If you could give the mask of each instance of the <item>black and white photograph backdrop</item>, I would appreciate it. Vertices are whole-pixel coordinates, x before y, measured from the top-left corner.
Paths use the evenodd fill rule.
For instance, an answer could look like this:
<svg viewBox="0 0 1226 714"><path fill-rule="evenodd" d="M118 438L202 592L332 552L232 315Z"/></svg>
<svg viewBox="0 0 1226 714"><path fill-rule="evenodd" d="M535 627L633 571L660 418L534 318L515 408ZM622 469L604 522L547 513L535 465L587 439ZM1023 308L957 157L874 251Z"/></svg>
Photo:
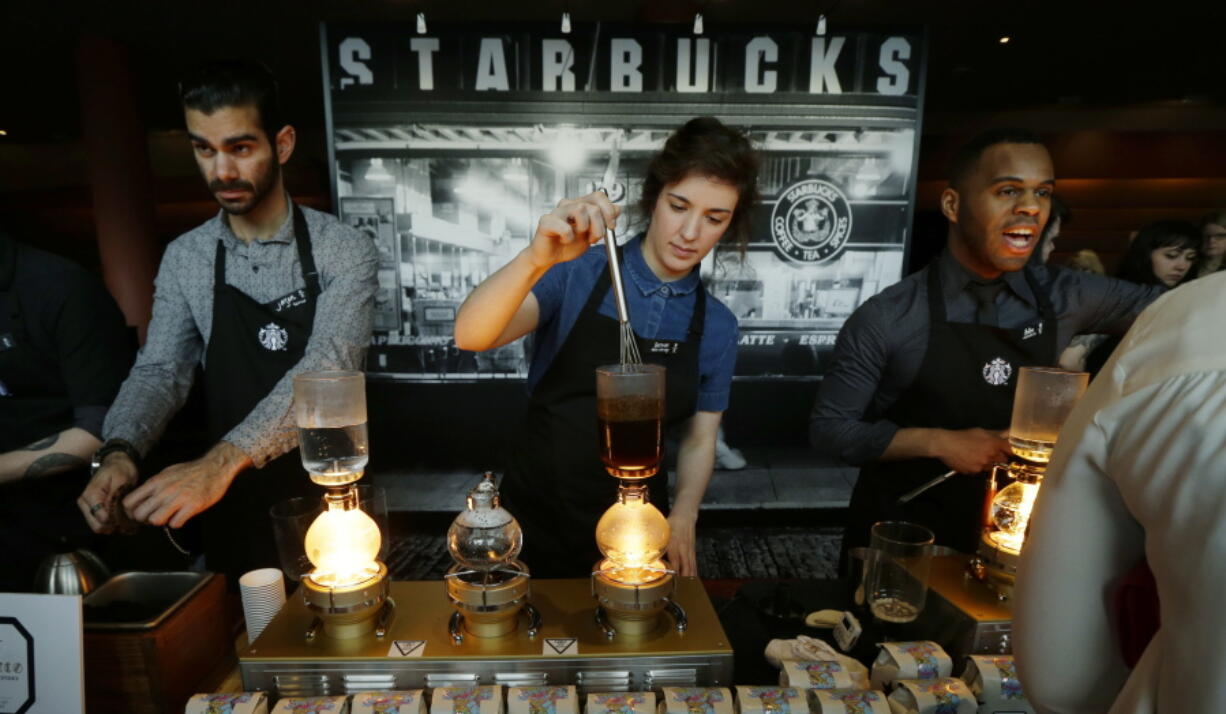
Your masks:
<svg viewBox="0 0 1226 714"><path fill-rule="evenodd" d="M815 378L843 322L856 307L903 275L915 194L916 154L923 94L925 45L923 33L913 29L895 33L817 32L765 27L645 29L639 26L576 23L571 33L540 24L503 26L330 23L321 28L334 198L344 221L373 233L382 257L375 334L367 368L372 377L433 381L522 379L531 347L525 339L483 354L460 351L452 339L455 314L468 292L527 245L538 219L562 198L585 194L600 186L611 161L619 168L609 194L628 209L636 204L646 163L674 128L693 116L712 115L745 131L761 154L760 193L748 252L715 251L701 267L705 283L740 320L737 378ZM643 231L643 217L627 209L618 225L619 241Z"/></svg>

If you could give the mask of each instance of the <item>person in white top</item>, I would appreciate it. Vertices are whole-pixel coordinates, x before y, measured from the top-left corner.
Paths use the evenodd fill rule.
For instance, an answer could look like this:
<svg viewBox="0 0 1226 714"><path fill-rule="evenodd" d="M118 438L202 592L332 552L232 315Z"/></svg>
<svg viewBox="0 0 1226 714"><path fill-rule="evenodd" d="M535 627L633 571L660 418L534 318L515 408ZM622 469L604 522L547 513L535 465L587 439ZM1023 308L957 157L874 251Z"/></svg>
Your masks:
<svg viewBox="0 0 1226 714"><path fill-rule="evenodd" d="M1065 423L1037 503L1017 580L1014 631L1015 655L1028 696L1040 712L1226 712L1226 494L1226 331L1209 327L1226 314L1226 274L1219 273L1167 293L1143 312ZM1153 571L1160 601L1161 627L1131 673L1124 664L1111 628L1107 602L1112 584L1146 556Z"/></svg>

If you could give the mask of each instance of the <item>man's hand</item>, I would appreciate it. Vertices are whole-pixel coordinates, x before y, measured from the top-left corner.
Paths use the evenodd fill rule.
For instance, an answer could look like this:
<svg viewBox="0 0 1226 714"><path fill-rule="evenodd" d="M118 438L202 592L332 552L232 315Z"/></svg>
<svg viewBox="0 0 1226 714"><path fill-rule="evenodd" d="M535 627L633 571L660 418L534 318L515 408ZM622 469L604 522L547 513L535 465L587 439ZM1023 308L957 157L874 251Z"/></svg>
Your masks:
<svg viewBox="0 0 1226 714"><path fill-rule="evenodd" d="M964 474L973 474L988 471L994 464L1006 462L1011 452L1009 444L1003 432L995 432L979 428L962 430L936 430L931 445L931 455L939 459L956 472Z"/></svg>
<svg viewBox="0 0 1226 714"><path fill-rule="evenodd" d="M696 556L695 537L697 514L680 513L675 510L668 518L670 529L670 536L667 548L667 559L679 576L698 576Z"/></svg>
<svg viewBox="0 0 1226 714"><path fill-rule="evenodd" d="M239 472L251 465L251 459L236 447L222 440L200 459L171 466L154 476L123 499L123 507L133 520L156 526L168 525L173 528L180 528L191 518L218 502Z"/></svg>
<svg viewBox="0 0 1226 714"><path fill-rule="evenodd" d="M125 521L119 499L138 482L138 470L128 455L122 452L112 452L106 456L100 467L77 500L77 504L90 528L96 533L112 533Z"/></svg>

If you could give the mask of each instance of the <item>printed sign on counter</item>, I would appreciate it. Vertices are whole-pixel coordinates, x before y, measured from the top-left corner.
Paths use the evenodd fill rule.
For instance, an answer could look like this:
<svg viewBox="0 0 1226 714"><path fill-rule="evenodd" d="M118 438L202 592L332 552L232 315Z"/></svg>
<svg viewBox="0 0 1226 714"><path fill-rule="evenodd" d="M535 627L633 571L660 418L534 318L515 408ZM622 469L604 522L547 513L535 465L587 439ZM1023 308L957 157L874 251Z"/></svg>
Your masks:
<svg viewBox="0 0 1226 714"><path fill-rule="evenodd" d="M579 651L578 644L578 638L544 638L542 649L543 656L573 656L578 655Z"/></svg>
<svg viewBox="0 0 1226 714"><path fill-rule="evenodd" d="M84 711L83 666L82 608L80 596L0 593L0 712L15 714L19 712L67 714Z"/></svg>
<svg viewBox="0 0 1226 714"><path fill-rule="evenodd" d="M425 651L426 640L394 640L389 648L388 657L400 658L421 657Z"/></svg>

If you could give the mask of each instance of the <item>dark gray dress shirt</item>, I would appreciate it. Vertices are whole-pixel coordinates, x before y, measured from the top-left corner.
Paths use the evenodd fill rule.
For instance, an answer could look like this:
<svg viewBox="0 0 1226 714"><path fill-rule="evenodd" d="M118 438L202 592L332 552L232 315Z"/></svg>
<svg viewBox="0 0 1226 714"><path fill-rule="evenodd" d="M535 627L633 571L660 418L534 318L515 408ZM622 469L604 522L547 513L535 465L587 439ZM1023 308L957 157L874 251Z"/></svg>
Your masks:
<svg viewBox="0 0 1226 714"><path fill-rule="evenodd" d="M292 210L274 236L245 243L230 230L223 211L212 219L168 244L155 281L155 297L147 340L104 421L103 437L125 439L145 455L187 398L196 364L203 363L212 328L215 249L220 239L226 252L226 282L259 302L266 304L305 286L293 234ZM259 467L298 445L292 410L292 376L301 372L331 369L361 369L371 337L378 253L371 239L330 215L302 206L321 286L312 331L303 357L224 439L241 450Z"/></svg>
<svg viewBox="0 0 1226 714"><path fill-rule="evenodd" d="M858 466L878 459L901 427L881 417L916 378L927 349L930 322L926 267L894 284L860 306L846 321L837 339L831 366L825 375L810 419L810 441L818 452ZM1165 290L1159 286L1143 286L1117 279L1045 265L1030 266L1039 284L1046 287L1057 318L1057 356L1075 335L1085 333L1124 333L1141 310ZM975 277L946 250L938 259L948 321L974 324L978 306L968 287ZM998 327L1018 329L1035 324L1039 316L1037 300L1021 271L1004 274L1005 287L996 297Z"/></svg>

